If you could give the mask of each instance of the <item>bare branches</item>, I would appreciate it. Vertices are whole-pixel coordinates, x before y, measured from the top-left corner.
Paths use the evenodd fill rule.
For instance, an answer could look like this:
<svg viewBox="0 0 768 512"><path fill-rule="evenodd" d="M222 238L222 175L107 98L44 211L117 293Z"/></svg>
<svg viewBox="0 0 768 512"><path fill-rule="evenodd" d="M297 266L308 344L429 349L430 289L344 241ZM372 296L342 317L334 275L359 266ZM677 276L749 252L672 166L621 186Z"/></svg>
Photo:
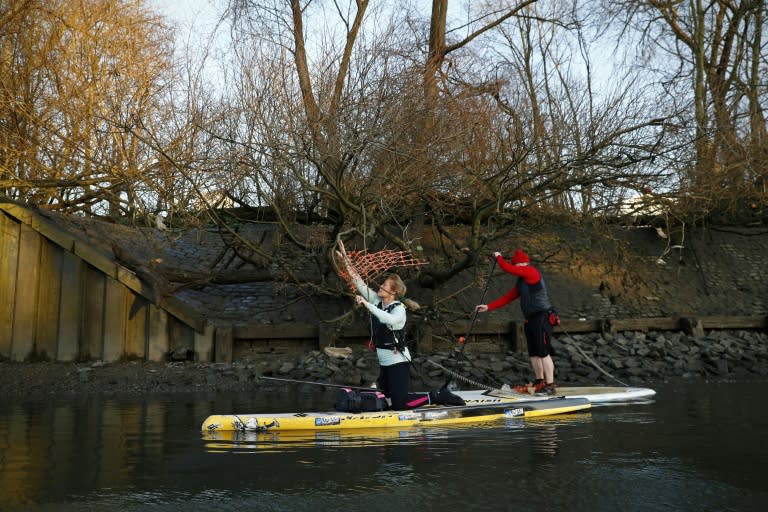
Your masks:
<svg viewBox="0 0 768 512"><path fill-rule="evenodd" d="M0 190L6 195L70 212L81 211L131 222L145 215L162 215L169 225L216 224L236 254L278 267L286 280L298 283L307 277L292 271L282 250L289 249L324 259L337 236L356 238L363 248L411 251L427 239L437 252L417 276L437 289L468 268L512 230L554 215L571 221L610 218L626 198L651 187L665 196L687 194L695 217L717 203L765 198L766 153L764 12L757 3L720 1L699 12L694 3L613 1L601 12L599 2L467 2L462 21L448 0L397 4L370 1L230 0L217 28L230 30L227 45L209 47L205 58L220 54L225 81L208 85L191 62L174 61L170 29L147 10L144 0L94 1L85 4L26 0L2 15L0 36L10 58L2 60L0 95ZM280 233L280 247L268 249L239 240L237 228L247 222L272 222ZM630 62L613 68L614 53L602 51L610 34L620 34L623 46L639 49ZM270 214L258 220L221 212L234 207ZM314 223L325 226L318 238L307 236L299 226Z"/></svg>
<svg viewBox="0 0 768 512"><path fill-rule="evenodd" d="M680 191L696 199L688 202L693 209L730 208L744 200L765 201L764 179L768 164L763 153L754 146L756 140L765 140L765 118L761 107L766 101L766 89L758 86L757 73L766 71L766 62L757 55L766 55L760 35L765 29L765 5L761 2L744 2L730 1L699 3L649 1L622 4L626 26L635 27L652 36L644 39L638 51L649 52L664 48L666 60L674 65L658 66L668 84L677 84L689 106L679 110L673 123L679 126L691 125L688 165L680 170ZM708 205L702 204L698 198L703 198Z"/></svg>
<svg viewBox="0 0 768 512"><path fill-rule="evenodd" d="M4 78L0 94L0 162L3 193L14 198L70 211L82 209L92 213L102 212L120 216L121 195L131 195L131 186L151 157L120 126L130 125L132 118L152 119L156 115L170 65L170 31L160 20L145 10L141 1L71 3L28 0L5 19L0 44L10 53L2 61L0 73Z"/></svg>

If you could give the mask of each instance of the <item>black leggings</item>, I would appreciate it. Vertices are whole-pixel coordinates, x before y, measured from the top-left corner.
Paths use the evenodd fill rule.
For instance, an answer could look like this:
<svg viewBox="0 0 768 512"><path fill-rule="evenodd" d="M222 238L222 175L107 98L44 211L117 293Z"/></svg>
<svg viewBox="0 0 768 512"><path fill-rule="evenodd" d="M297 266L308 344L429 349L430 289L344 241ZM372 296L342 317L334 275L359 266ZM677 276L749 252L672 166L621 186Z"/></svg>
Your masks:
<svg viewBox="0 0 768 512"><path fill-rule="evenodd" d="M428 393L409 393L410 383L410 371L409 362L402 362L388 366L380 366L380 371L378 381L378 388L391 400L391 410L405 410L414 408L429 403Z"/></svg>

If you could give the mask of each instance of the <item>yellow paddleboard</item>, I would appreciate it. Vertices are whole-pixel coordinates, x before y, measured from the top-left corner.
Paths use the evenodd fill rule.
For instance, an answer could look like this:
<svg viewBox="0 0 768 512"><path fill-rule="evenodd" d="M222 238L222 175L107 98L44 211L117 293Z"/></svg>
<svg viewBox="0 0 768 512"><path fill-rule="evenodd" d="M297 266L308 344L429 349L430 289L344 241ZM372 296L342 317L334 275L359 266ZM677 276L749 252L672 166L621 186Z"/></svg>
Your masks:
<svg viewBox="0 0 768 512"><path fill-rule="evenodd" d="M505 401L462 406L428 406L406 411L383 411L354 413L342 412L317 412L211 415L202 423L202 430L206 432L227 431L248 431L255 432L309 430L335 430L424 426L458 425L483 421L494 421L506 418L528 418L568 413L585 410L591 407L589 400L582 398L559 398Z"/></svg>

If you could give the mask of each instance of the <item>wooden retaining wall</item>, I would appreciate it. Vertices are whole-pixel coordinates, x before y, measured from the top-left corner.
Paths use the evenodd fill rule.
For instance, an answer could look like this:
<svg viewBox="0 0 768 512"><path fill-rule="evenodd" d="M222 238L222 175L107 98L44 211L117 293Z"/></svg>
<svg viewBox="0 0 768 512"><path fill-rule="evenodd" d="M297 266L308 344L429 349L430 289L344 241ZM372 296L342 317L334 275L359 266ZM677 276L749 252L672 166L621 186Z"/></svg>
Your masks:
<svg viewBox="0 0 768 512"><path fill-rule="evenodd" d="M234 326L220 327L215 330L215 361L225 363L266 353L288 353L321 349L327 346L364 346L369 336L367 323L356 323L338 331L336 327L328 324L315 325L305 324L258 326ZM632 331L681 331L691 335L700 336L707 330L768 330L768 315L749 316L709 316L697 318L675 317L587 320L563 319L561 326L555 328L556 335L569 335L598 332L613 333ZM523 321L481 323L474 326L467 341L472 351L503 352L509 350L526 351ZM423 353L454 348L457 340L451 338L451 333L456 337L465 335L468 325L464 323L450 323L447 329L425 323L417 325L411 334L416 341L419 352Z"/></svg>
<svg viewBox="0 0 768 512"><path fill-rule="evenodd" d="M118 264L108 256L95 251L89 246L57 229L43 218L15 205L4 203L0 209L0 357L15 361L46 360L68 361L101 360L108 362L132 358L142 360L163 361L177 348L193 346L197 359L212 360L213 327L206 325L204 320L188 313L172 299L160 307L153 303L153 293L131 272Z"/></svg>

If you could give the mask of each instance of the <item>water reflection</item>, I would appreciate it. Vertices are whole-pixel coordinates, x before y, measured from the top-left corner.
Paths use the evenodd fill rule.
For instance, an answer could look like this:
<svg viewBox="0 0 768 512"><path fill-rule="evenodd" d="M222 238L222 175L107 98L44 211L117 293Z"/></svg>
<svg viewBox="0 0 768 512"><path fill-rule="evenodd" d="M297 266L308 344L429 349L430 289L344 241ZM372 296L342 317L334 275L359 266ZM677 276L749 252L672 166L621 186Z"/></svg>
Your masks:
<svg viewBox="0 0 768 512"><path fill-rule="evenodd" d="M168 411L166 403L154 401L121 401L95 397L87 401L42 402L2 404L0 418L0 492L5 507L33 502L42 496L64 494L84 488L99 488L128 485L154 470L161 463L169 444Z"/></svg>
<svg viewBox="0 0 768 512"><path fill-rule="evenodd" d="M205 449L210 452L218 452L231 450L244 451L290 449L306 447L350 447L373 446L391 443L402 444L424 444L448 435L444 429L429 429L417 428L407 429L387 428L369 429L365 428L348 431L278 431L256 432L224 431L204 432L201 437L205 442Z"/></svg>
<svg viewBox="0 0 768 512"><path fill-rule="evenodd" d="M151 485L159 475L184 473L197 470L208 473L207 483L219 482L215 461L203 461L202 454L252 454L287 453L306 450L307 459L284 468L273 466L273 475L259 475L261 482L272 481L277 487L286 477L301 482L301 475L313 481L315 472L326 464L355 468L343 474L349 485L367 487L372 474L379 481L394 485L406 478L422 463L428 465L436 459L447 459L462 451L461 442L484 436L511 434L531 441L527 446L537 456L555 457L560 443L558 428L569 423L589 421L590 415L582 413L553 418L509 419L504 422L471 424L456 427L364 429L351 431L285 432L222 432L200 433L198 424L218 405L192 398L152 401L127 401L94 397L84 401L3 404L0 416L0 493L6 506L19 506L39 502L49 496L77 496L92 489L129 489ZM378 450L374 456L339 452L329 457L327 451L352 449ZM228 479L234 485L248 474L239 474ZM235 473L243 467L230 461L226 465Z"/></svg>

